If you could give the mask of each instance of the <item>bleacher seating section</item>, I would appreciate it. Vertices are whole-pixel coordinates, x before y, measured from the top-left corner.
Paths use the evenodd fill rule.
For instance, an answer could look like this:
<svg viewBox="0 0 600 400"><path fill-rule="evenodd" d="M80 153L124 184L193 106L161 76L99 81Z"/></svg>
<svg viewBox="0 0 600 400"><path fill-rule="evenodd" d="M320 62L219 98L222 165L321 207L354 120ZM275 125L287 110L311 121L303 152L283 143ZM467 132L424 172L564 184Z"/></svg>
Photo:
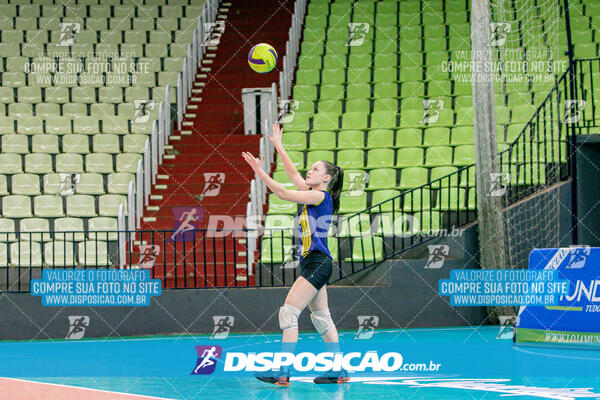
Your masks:
<svg viewBox="0 0 600 400"><path fill-rule="evenodd" d="M139 2L104 0L55 1L51 0L15 1L0 5L0 185L1 205L0 232L14 232L0 239L0 265L110 265L116 261L108 258L108 247L116 238L118 206L125 203L129 184L133 180L158 111L157 103L164 100L166 85L170 85L170 100L175 103L177 78L202 9L200 2L166 0ZM139 109L138 100L146 105L150 117L140 121L134 115ZM73 193L64 192L60 184L79 180ZM17 232L54 232L29 238ZM85 230L108 232L101 235L68 232Z"/></svg>
<svg viewBox="0 0 600 400"><path fill-rule="evenodd" d="M292 98L297 101L292 121L284 125L283 143L296 167L303 172L317 160L330 160L345 169L346 178L352 173L356 182L362 182L361 174L368 174L366 193L359 196L342 196L340 212L342 218L398 195L403 190L415 188L474 163L473 111L471 82L458 79L458 72L470 74L470 69L455 72L448 69L448 63L471 61L469 2L436 0L376 1L344 1L312 0L308 3ZM475 210L475 175L472 170L452 182L452 188L415 193L424 199L405 198L403 205L395 201L396 216L402 213L416 215L421 226L413 226L412 234L441 228L441 212L452 209ZM497 86L495 95L498 149L503 150L516 138L550 90L552 83L529 82L507 83L505 90ZM378 217L372 213L384 212L373 241L359 237L370 231L368 214L355 219L350 230L343 227L334 239L346 236L354 237L351 257L354 261L382 259L382 236L392 236L391 203L385 210L371 209L371 218ZM586 0L585 15L575 18L576 54L581 56L591 48L595 57L598 49L590 28L594 18L600 18L599 7ZM295 214L297 206L281 201L271 194L265 227L292 228L291 220L282 214ZM424 100L443 101L435 120L424 121ZM357 35L349 41L349 23L369 24L368 31L363 28L362 45L353 45ZM522 185L525 181L515 165L504 165L512 174L511 185ZM274 179L291 186L278 158ZM269 262L274 250L263 240L263 262ZM567 41L562 18L556 27L562 46ZM564 156L564 143L547 143L555 155L560 147ZM504 2L520 16L521 2ZM351 189L349 179L345 179L344 191ZM394 232L404 232L405 227L397 226ZM281 260L284 256L279 250L276 259ZM543 144L535 144L543 151Z"/></svg>

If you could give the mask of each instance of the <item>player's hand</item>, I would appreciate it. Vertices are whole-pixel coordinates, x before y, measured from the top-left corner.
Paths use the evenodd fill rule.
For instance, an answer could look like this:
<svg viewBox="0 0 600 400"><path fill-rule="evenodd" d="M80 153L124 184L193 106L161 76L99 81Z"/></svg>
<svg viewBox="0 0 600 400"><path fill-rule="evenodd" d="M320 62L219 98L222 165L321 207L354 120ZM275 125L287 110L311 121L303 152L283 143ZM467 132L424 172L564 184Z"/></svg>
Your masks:
<svg viewBox="0 0 600 400"><path fill-rule="evenodd" d="M281 144L282 132L281 127L279 124L275 123L272 126L272 133L271 135L267 135L268 138L275 147L275 145L279 145Z"/></svg>
<svg viewBox="0 0 600 400"><path fill-rule="evenodd" d="M262 165L264 158L264 156L259 159L253 156L251 153L247 152L242 152L242 156L244 159L256 173L262 170Z"/></svg>

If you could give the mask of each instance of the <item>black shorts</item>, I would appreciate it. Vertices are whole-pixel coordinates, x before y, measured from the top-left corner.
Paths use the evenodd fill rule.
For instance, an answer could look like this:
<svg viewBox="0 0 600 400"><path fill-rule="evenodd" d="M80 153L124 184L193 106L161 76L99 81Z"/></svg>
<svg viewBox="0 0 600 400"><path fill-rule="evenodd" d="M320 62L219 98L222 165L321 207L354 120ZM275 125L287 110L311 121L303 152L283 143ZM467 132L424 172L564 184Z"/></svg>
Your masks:
<svg viewBox="0 0 600 400"><path fill-rule="evenodd" d="M326 255L320 251L312 251L300 262L301 275L306 279L319 291L323 286L327 284L332 274L332 260Z"/></svg>

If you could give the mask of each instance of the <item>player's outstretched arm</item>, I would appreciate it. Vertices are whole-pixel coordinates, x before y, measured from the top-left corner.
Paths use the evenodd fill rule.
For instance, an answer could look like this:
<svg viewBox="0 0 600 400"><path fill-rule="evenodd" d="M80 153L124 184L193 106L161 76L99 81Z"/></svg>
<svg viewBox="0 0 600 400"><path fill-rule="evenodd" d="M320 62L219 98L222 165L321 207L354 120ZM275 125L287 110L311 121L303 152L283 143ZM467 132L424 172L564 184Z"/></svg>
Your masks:
<svg viewBox="0 0 600 400"><path fill-rule="evenodd" d="M290 179L295 185L299 190L308 190L309 188L304 179L299 173L289 157L283 147L281 138L282 134L281 126L278 124L273 124L272 131L272 135L266 135L271 142L278 153L282 161L286 173Z"/></svg>
<svg viewBox="0 0 600 400"><path fill-rule="evenodd" d="M314 190L288 190L282 185L274 180L266 174L262 168L262 164L264 156L260 159L256 158L249 152L243 152L242 156L260 178L276 196L283 200L304 204L317 204L324 200L325 195L322 191Z"/></svg>

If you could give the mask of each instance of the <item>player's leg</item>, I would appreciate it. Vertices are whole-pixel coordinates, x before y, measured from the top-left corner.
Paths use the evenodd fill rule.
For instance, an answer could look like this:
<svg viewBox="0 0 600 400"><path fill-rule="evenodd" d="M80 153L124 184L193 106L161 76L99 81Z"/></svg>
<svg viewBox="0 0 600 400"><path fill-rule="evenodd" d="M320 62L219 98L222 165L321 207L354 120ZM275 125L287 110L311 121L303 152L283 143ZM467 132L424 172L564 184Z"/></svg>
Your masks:
<svg viewBox="0 0 600 400"><path fill-rule="evenodd" d="M279 311L279 323L280 327L283 331L281 352L285 352L294 353L295 348L298 338L298 318L301 312L316 294L318 290L310 283L304 277L300 276L296 280L289 291L284 304ZM273 371L265 373L254 374L259 380L281 386L289 386L289 368L285 368L280 371Z"/></svg>
<svg viewBox="0 0 600 400"><path fill-rule="evenodd" d="M311 319L316 329L322 337L325 343L328 352L338 353L341 352L339 342L339 338L336 326L331 317L329 310L326 286L323 286L317 293L313 299L308 304L311 311ZM315 378L314 382L320 384L344 383L350 381L346 371L329 371L322 375Z"/></svg>

